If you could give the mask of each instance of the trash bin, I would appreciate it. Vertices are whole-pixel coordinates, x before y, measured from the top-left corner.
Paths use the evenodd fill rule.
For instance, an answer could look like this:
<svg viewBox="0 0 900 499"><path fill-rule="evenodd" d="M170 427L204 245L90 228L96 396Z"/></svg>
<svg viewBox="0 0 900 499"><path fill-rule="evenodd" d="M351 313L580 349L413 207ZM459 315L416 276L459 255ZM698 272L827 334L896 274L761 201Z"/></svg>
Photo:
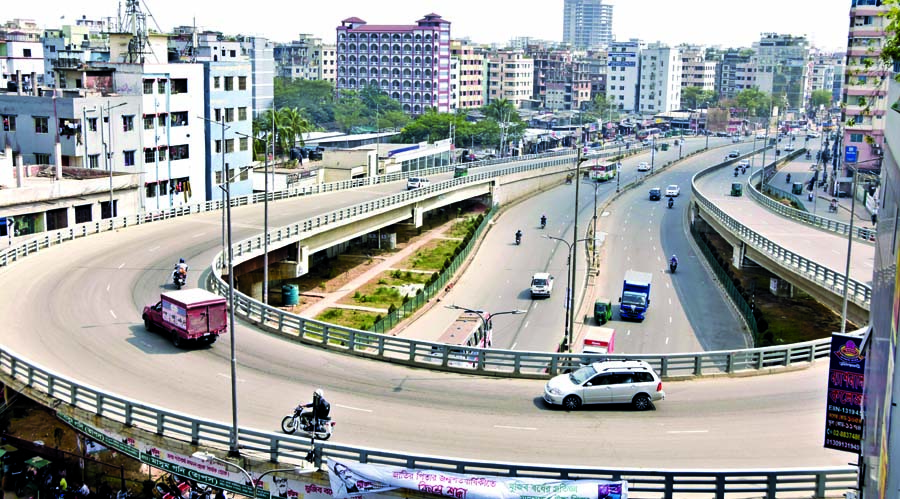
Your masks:
<svg viewBox="0 0 900 499"><path fill-rule="evenodd" d="M292 284L282 285L282 302L284 306L291 306L299 304L299 290L297 285Z"/></svg>
<svg viewBox="0 0 900 499"><path fill-rule="evenodd" d="M803 183L801 182L794 182L792 185L792 191L791 189L792 194L799 195L803 194Z"/></svg>

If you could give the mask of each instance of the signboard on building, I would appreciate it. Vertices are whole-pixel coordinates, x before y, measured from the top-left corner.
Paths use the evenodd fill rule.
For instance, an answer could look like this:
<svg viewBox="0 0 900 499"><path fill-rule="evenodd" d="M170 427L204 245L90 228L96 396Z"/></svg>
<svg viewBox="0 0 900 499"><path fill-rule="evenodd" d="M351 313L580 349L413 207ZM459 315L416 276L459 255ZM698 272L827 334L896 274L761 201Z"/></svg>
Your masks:
<svg viewBox="0 0 900 499"><path fill-rule="evenodd" d="M833 333L830 351L830 361L826 407L826 422L824 447L853 453L860 454L863 429L861 414L864 382L865 358L861 350L861 338L849 335Z"/></svg>
<svg viewBox="0 0 900 499"><path fill-rule="evenodd" d="M856 163L858 158L858 146L845 146L845 160L844 158L845 163Z"/></svg>
<svg viewBox="0 0 900 499"><path fill-rule="evenodd" d="M636 62L634 61L609 61L607 66L614 67L634 67L636 66Z"/></svg>

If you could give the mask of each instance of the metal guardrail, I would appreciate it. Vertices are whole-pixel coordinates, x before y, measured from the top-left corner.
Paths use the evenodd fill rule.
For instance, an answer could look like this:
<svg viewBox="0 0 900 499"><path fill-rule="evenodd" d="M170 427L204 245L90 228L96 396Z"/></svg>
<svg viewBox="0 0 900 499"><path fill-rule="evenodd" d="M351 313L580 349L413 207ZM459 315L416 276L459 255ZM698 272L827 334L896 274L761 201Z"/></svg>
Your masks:
<svg viewBox="0 0 900 499"><path fill-rule="evenodd" d="M392 452L317 441L315 445L315 464L320 467L325 459L333 457L361 462L485 475L569 479L594 479L629 480L629 497L671 499L684 494L712 494L719 499L735 495L774 498L804 493L804 497L823 497L853 488L856 484L857 470L852 467L722 470L661 470L556 466L544 464L507 463ZM0 377L6 383L33 396L46 397L109 420L162 437L188 442L200 448L229 449L231 425L167 410L96 389L32 364L9 350L1 349L0 354ZM310 449L309 439L241 427L237 431L242 453L253 458L278 462L303 462Z"/></svg>
<svg viewBox="0 0 900 499"><path fill-rule="evenodd" d="M315 444L317 465L326 457L339 457L358 461L464 473L568 479L577 478L628 479L632 498L661 497L668 499L680 494L707 493L721 498L731 494L758 494L770 498L799 492L823 497L830 492L850 489L856 484L856 469L851 467L706 471L690 470L640 470L503 463L399 453L319 442ZM226 449L230 442L230 425L166 410L100 390L36 365L0 345L0 375L7 384L22 387L90 413L164 437L189 442L198 446ZM438 355L431 354L427 365L446 367L448 353L446 345L397 339L301 319L292 325L292 318L237 294L236 308L268 325L277 324L279 329L291 328L304 333L306 342L317 342L326 348L340 348L329 339L345 342L339 347L366 356L407 354L414 361L431 352L434 345L438 345ZM726 372L784 366L827 356L829 347L828 339L800 344L738 351L658 356L632 356L653 361L662 375L686 372L700 374L709 368ZM0 265L6 265L56 244L92 233L216 209L220 203L212 202L204 209L195 206L142 216L108 220L103 224L83 224L80 231L59 232L0 252ZM273 461L299 461L305 458L310 448L305 438L241 428L238 435L244 452L266 457ZM516 352L479 350L479 369L506 363L514 371L530 367L514 359ZM560 354L537 354L535 369L549 365L555 370L577 357ZM211 277L214 284L222 281Z"/></svg>
<svg viewBox="0 0 900 499"><path fill-rule="evenodd" d="M697 180L720 169L730 163L726 162L712 167L695 174L691 182L691 187L694 199L701 208L714 216L724 227L750 246L764 254L785 268L808 279L837 294L842 294L846 284L848 291L848 299L865 309L869 309L871 298L871 287L853 279L846 281L843 273L837 272L804 257L787 249L737 221L705 197L697 188ZM783 158L772 163L772 165L790 158Z"/></svg>
<svg viewBox="0 0 900 499"><path fill-rule="evenodd" d="M780 215L816 228L836 233L845 236L849 233L850 225L846 223L826 217L819 216L804 210L800 210L777 202L759 191L756 186L760 179L762 172L761 170L752 174L749 179L749 191L750 197L768 209ZM854 238L864 242L875 242L876 230L854 226ZM779 189L773 187L771 188L783 192Z"/></svg>

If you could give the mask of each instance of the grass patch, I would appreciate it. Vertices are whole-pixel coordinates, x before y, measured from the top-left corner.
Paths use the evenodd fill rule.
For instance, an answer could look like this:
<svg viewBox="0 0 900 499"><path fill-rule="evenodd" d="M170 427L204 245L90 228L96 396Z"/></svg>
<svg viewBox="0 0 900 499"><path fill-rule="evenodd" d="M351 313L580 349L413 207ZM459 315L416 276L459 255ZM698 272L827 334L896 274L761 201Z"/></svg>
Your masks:
<svg viewBox="0 0 900 499"><path fill-rule="evenodd" d="M439 271L447 259L452 258L454 250L461 244L461 241L455 240L433 240L425 245L401 263L398 267L420 270L430 270Z"/></svg>
<svg viewBox="0 0 900 499"><path fill-rule="evenodd" d="M453 223L449 231L446 233L451 237L463 238L470 232L476 230L478 223L478 216L468 216Z"/></svg>
<svg viewBox="0 0 900 499"><path fill-rule="evenodd" d="M328 308L317 316L314 319L334 324L361 330L367 330L371 328L380 314L372 312L344 309L332 308Z"/></svg>
<svg viewBox="0 0 900 499"><path fill-rule="evenodd" d="M414 272L399 270L393 270L384 272L357 289L353 295L343 298L339 303L387 309L392 305L399 307L403 301L403 297L395 286L401 286L407 284L418 284L425 285L433 273Z"/></svg>

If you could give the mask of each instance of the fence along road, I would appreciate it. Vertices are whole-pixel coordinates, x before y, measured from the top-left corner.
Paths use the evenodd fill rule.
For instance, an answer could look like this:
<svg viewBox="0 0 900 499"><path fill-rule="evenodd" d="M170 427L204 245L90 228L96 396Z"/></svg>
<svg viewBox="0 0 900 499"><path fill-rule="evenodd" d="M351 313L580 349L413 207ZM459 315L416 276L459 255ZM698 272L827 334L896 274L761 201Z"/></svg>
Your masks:
<svg viewBox="0 0 900 499"><path fill-rule="evenodd" d="M639 467L700 466L711 461L730 467L838 465L846 460L823 452L816 436L803 438L799 428L817 424L821 414L817 407L797 407L797 400L823 400L822 390L807 381L819 368L772 377L667 384L670 397L654 414L604 413L604 445L584 449L584 435L597 433L594 411L563 415L572 433L553 431L543 410L535 411L534 401L543 383L525 380L486 380L448 375L419 376L403 368L309 350L239 327L241 420L247 428L275 429L279 416L317 385L327 388L343 426L334 441L368 446L368 450L333 443L323 447L324 453L365 460L401 462L420 467L451 467L460 471L488 470L502 473L566 475L580 462ZM159 243L196 261L213 258L218 239L218 214L205 214L101 235L59 247L53 247L2 271L1 278L11 283L29 278L29 290L5 285L1 308L10 326L0 333L5 348L0 367L36 388L98 414L184 440L193 434L203 446L226 443L227 424L220 423L228 403L226 345L223 341L208 351L178 352L163 339L144 332L135 310L153 300L168 277L171 258L158 256ZM303 440L247 429L242 440L249 448L284 460L304 454ZM672 458L676 453L658 452L672 436L666 428L689 428L699 416L717 427L692 437L691 456ZM683 490L676 478L692 473L619 470L645 486ZM781 418L777 429L745 409L739 418L727 406L757 408L760 395L782 391L767 410ZM258 231L258 207L241 207L234 214L239 238ZM815 491L851 470L806 472L801 482ZM756 471L758 491L784 482L792 472ZM542 461L559 463L567 467L503 464L524 453ZM746 472L702 472L712 483L725 484ZM469 459L424 457L428 455L472 455L472 448L491 463L477 463ZM521 427L534 451L523 449L520 435L496 427ZM664 418L667 426L646 425L645 417ZM29 365L44 364L71 378ZM457 439L442 439L449 426ZM371 450L396 448L399 441L405 452ZM327 198L318 198L317 205L328 206ZM200 242L186 234L204 234ZM672 442L684 453L684 442ZM787 407L776 402L790 399ZM630 444L614 440L627 437Z"/></svg>

